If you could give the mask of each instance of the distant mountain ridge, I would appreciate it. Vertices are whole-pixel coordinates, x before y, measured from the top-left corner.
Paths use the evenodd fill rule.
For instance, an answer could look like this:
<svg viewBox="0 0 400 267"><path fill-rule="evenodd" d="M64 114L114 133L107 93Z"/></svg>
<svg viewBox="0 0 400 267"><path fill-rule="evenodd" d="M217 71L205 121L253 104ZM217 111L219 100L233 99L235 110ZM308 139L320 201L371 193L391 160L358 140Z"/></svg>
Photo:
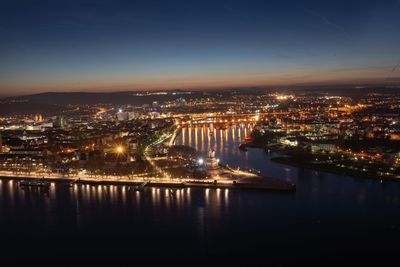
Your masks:
<svg viewBox="0 0 400 267"><path fill-rule="evenodd" d="M150 96L145 92L136 92L122 92L104 93L82 92L49 92L30 95L0 98L0 115L4 116L17 115L23 115L40 113L44 115L53 115L58 114L64 110L67 105L82 104L103 104L124 105L131 104L135 105L150 104L154 101L159 101L160 103L176 99L182 97L187 97L194 98L202 96L202 92L190 92L190 95L185 94L181 91L168 92L167 94L151 94L155 92L150 92Z"/></svg>
<svg viewBox="0 0 400 267"><path fill-rule="evenodd" d="M172 91L164 95L136 95L142 92L122 92L104 93L82 92L52 92L21 96L13 97L8 97L0 99L1 102L26 102L34 104L52 104L57 105L80 104L95 104L99 103L108 104L149 104L154 101L158 101L162 102L176 99L180 97L186 97L189 95L182 95L180 91L176 91L174 95ZM197 97L202 92L191 92L190 97Z"/></svg>

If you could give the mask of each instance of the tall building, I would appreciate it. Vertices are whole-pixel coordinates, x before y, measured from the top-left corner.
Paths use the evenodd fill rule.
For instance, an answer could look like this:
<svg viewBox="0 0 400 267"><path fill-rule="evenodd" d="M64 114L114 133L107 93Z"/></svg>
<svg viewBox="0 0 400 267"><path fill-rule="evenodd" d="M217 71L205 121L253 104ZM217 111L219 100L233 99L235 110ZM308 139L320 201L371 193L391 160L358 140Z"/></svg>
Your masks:
<svg viewBox="0 0 400 267"><path fill-rule="evenodd" d="M59 128L63 129L66 125L65 120L62 116L57 116L56 120L55 118L54 126L55 128Z"/></svg>

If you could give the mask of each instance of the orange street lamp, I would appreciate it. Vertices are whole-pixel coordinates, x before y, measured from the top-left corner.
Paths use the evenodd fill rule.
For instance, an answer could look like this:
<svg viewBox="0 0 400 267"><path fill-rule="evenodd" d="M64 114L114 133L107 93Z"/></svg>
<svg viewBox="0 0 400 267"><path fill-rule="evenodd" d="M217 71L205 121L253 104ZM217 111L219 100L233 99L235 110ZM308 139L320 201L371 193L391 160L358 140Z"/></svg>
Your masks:
<svg viewBox="0 0 400 267"><path fill-rule="evenodd" d="M117 149L115 149L118 154L122 154L124 151L124 147L120 145L115 148Z"/></svg>

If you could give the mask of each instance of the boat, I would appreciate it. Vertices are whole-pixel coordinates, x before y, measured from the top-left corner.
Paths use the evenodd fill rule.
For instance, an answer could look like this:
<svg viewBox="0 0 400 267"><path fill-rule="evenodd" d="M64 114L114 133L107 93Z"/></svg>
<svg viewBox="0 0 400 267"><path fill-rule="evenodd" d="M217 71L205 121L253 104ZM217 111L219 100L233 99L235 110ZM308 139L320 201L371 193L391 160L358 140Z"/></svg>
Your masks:
<svg viewBox="0 0 400 267"><path fill-rule="evenodd" d="M142 184L138 185L137 185L134 187L134 191L143 191L145 187L148 183L149 182L143 182Z"/></svg>
<svg viewBox="0 0 400 267"><path fill-rule="evenodd" d="M23 180L19 182L19 185L22 187L43 187L47 188L50 187L50 182L46 181L43 179L30 179L28 180Z"/></svg>
<svg viewBox="0 0 400 267"><path fill-rule="evenodd" d="M239 145L239 149L242 151L247 152L246 144L243 143Z"/></svg>

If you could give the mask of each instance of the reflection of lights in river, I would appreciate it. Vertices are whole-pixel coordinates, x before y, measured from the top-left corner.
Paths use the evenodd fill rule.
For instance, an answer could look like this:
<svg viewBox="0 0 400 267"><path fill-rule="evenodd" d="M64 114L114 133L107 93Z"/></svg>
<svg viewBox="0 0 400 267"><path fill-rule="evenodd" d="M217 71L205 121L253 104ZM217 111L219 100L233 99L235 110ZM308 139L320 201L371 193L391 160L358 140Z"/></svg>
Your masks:
<svg viewBox="0 0 400 267"><path fill-rule="evenodd" d="M187 188L186 190L188 203L189 205L191 201L191 197L190 188Z"/></svg>
<svg viewBox="0 0 400 267"><path fill-rule="evenodd" d="M191 146L192 145L191 141L192 143L192 129L190 126L188 129L188 135L189 137L188 142L189 140L188 144Z"/></svg>
<svg viewBox="0 0 400 267"><path fill-rule="evenodd" d="M140 203L140 195L139 191L136 191L135 193L136 201L139 206Z"/></svg>
<svg viewBox="0 0 400 267"><path fill-rule="evenodd" d="M127 196L125 186L123 186L122 189L122 201L124 206L126 203L126 194Z"/></svg>
<svg viewBox="0 0 400 267"><path fill-rule="evenodd" d="M211 146L210 145L211 141L210 130L211 129L207 128L207 151L209 151Z"/></svg>
<svg viewBox="0 0 400 267"><path fill-rule="evenodd" d="M186 139L185 137L186 133L186 128L181 128L182 136L182 144L185 145Z"/></svg>
<svg viewBox="0 0 400 267"><path fill-rule="evenodd" d="M117 206L141 208L141 205L158 207L156 209L168 209L185 208L190 207L194 195L196 199L200 196L208 207L217 205L223 207L227 205L228 201L228 189L212 188L199 189L197 188L182 188L176 189L153 187L146 187L144 191L134 191L133 186L121 185L110 185L78 184L73 184L70 188L65 186L60 186L54 182L50 183L51 192L40 190L46 197L46 208L53 208L51 200L64 196L63 190L67 191L71 199L83 211L96 207ZM0 187L0 196L5 189L11 191L7 194L12 194L12 189L20 198L30 192L21 191L17 190L15 181L0 181L0 185L3 184L3 188ZM213 213L218 212L216 209Z"/></svg>
<svg viewBox="0 0 400 267"><path fill-rule="evenodd" d="M223 132L221 128L219 132L220 138L220 151L222 154L223 144Z"/></svg>
<svg viewBox="0 0 400 267"><path fill-rule="evenodd" d="M195 136L195 147L198 147L198 127L195 127L195 134L194 132ZM191 143L190 145L192 145Z"/></svg>
<svg viewBox="0 0 400 267"><path fill-rule="evenodd" d="M14 194L14 182L13 180L9 180L8 185L9 190L10 194L10 197L13 198Z"/></svg>
<svg viewBox="0 0 400 267"><path fill-rule="evenodd" d="M205 142L204 137L204 127L202 127L201 130L201 151L204 151L204 140Z"/></svg>
<svg viewBox="0 0 400 267"><path fill-rule="evenodd" d="M229 193L229 189L225 189L225 205L227 206L229 203L229 198L228 197Z"/></svg>

